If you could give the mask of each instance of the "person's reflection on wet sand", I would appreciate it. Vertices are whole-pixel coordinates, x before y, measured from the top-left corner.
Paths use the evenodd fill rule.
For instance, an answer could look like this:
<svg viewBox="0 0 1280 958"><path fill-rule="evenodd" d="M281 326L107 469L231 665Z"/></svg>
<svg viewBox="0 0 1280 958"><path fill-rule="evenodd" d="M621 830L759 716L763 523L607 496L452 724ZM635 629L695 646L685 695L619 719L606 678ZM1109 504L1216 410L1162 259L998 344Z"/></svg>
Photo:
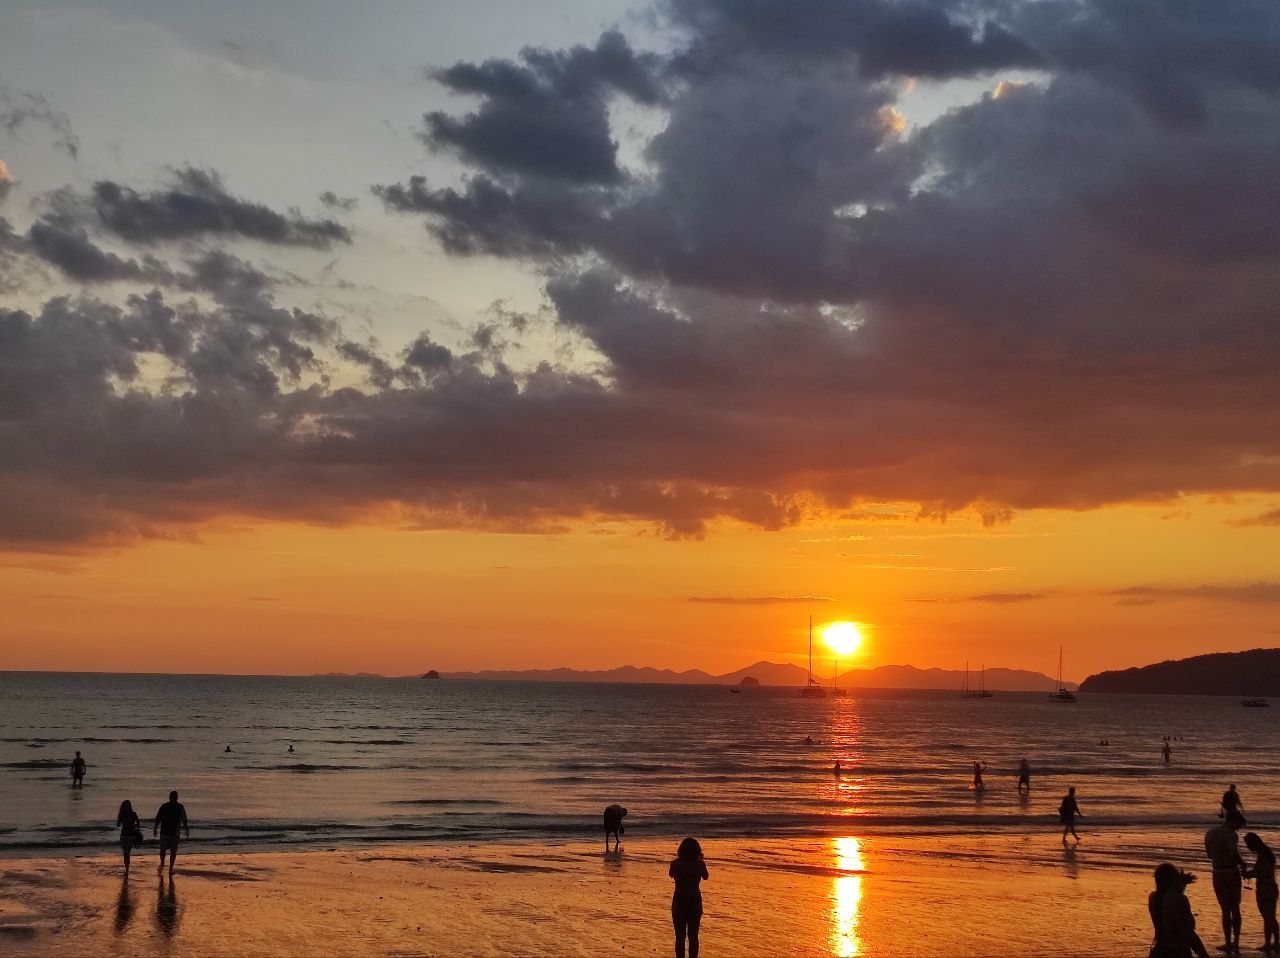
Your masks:
<svg viewBox="0 0 1280 958"><path fill-rule="evenodd" d="M1064 872L1068 878L1075 879L1079 877L1079 865L1077 859L1076 846L1071 844L1064 844L1063 849L1063 854Z"/></svg>
<svg viewBox="0 0 1280 958"><path fill-rule="evenodd" d="M166 886L165 878L161 877L158 888L158 894L156 908L156 922L160 930L166 938L171 938L175 933L180 922L180 911L176 891L176 881L171 875Z"/></svg>
<svg viewBox="0 0 1280 958"><path fill-rule="evenodd" d="M122 881L116 904L114 931L118 935L123 933L133 917L135 909L135 904L132 898L128 875Z"/></svg>

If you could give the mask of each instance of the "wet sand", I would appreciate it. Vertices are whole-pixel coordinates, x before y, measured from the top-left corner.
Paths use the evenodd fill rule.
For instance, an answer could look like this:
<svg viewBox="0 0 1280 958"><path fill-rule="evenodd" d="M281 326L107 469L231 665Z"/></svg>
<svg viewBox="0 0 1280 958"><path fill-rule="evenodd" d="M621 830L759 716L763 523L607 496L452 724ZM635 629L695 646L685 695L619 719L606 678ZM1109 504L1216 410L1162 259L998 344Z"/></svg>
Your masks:
<svg viewBox="0 0 1280 958"><path fill-rule="evenodd" d="M126 883L118 857L16 860L0 863L0 955L283 956L338 954L365 956L666 955L671 952L667 866L673 843L644 840L625 843L621 855L606 857L598 844L430 846L183 856L174 880L158 879L154 845L143 851ZM711 841L704 843L712 879L705 886L704 952L709 955L893 956L1090 956L1144 954L1150 942L1145 907L1150 865L1085 846L1065 857L1051 833L1029 839L986 838L957 855L941 836ZM1205 880L1190 890L1209 947L1217 936L1210 891ZM1246 914L1245 941L1250 944L1256 917ZM1023 844L1024 848L982 847L984 842Z"/></svg>

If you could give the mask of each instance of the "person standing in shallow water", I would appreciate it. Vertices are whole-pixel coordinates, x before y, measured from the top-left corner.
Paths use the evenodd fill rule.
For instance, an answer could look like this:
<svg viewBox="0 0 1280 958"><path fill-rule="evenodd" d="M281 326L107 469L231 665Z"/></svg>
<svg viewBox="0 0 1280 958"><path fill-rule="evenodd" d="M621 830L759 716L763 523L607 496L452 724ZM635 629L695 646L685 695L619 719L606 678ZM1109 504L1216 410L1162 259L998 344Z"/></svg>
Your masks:
<svg viewBox="0 0 1280 958"><path fill-rule="evenodd" d="M688 958L699 958L699 932L703 909L700 882L709 878L699 841L689 836L680 843L676 858L670 863L669 874L675 884L671 908L675 937L675 958L685 958L686 938L688 943Z"/></svg>
<svg viewBox="0 0 1280 958"><path fill-rule="evenodd" d="M1075 827L1076 817L1083 818L1083 814L1079 807L1076 797L1076 788L1071 786L1060 804L1059 811L1060 821L1063 826L1062 843L1066 843L1068 834L1075 838L1077 844L1080 839Z"/></svg>
<svg viewBox="0 0 1280 958"><path fill-rule="evenodd" d="M1196 930L1195 918L1185 894L1186 885L1195 881L1195 876L1181 871L1170 863L1163 863L1155 869L1154 876L1156 889L1149 895L1148 906L1154 932L1154 939L1149 958L1189 958L1193 954L1198 958L1208 958L1208 953Z"/></svg>
<svg viewBox="0 0 1280 958"><path fill-rule="evenodd" d="M124 800L119 807L116 825L120 830L120 842L126 876L130 867L131 853L135 845L141 842L142 836L140 828L140 820L129 800Z"/></svg>
<svg viewBox="0 0 1280 958"><path fill-rule="evenodd" d="M975 791L981 791L985 788L982 776L983 771L986 767L985 763L975 761L973 764L973 772L972 789Z"/></svg>
<svg viewBox="0 0 1280 958"><path fill-rule="evenodd" d="M1227 818L1233 811L1244 820L1244 809L1235 783L1229 785L1227 791L1223 794L1218 815L1219 818Z"/></svg>
<svg viewBox="0 0 1280 958"><path fill-rule="evenodd" d="M1162 750L1162 755L1164 764L1170 764L1172 751L1168 741L1165 741Z"/></svg>
<svg viewBox="0 0 1280 958"><path fill-rule="evenodd" d="M1024 757L1020 762L1018 774L1018 791L1021 792L1025 789L1029 793L1031 786L1031 768L1027 759Z"/></svg>
<svg viewBox="0 0 1280 958"><path fill-rule="evenodd" d="M1242 920L1241 916L1242 878L1246 866L1240 855L1237 832L1244 824L1244 819L1236 810L1228 813L1224 822L1208 830L1205 836L1205 849L1212 866L1213 888L1221 910L1224 941L1223 950L1229 951L1238 950Z"/></svg>
<svg viewBox="0 0 1280 958"><path fill-rule="evenodd" d="M1256 833L1250 832L1244 836L1244 843L1255 855L1255 864L1245 875L1254 879L1256 903L1263 922L1264 934L1263 951L1269 953L1280 951L1280 925L1277 921L1277 903L1280 898L1280 888L1277 884L1276 873L1276 855Z"/></svg>
<svg viewBox="0 0 1280 958"><path fill-rule="evenodd" d="M76 751L75 756L70 767L73 788L82 788L87 766L85 761L82 756L80 751Z"/></svg>
<svg viewBox="0 0 1280 958"><path fill-rule="evenodd" d="M173 873L178 849L180 828L184 833L186 838L190 838L189 826L185 808L178 800L178 791L170 791L168 800L157 812L153 825L153 835L158 832L160 836L160 858L159 871L163 871L166 851L169 855L169 873Z"/></svg>

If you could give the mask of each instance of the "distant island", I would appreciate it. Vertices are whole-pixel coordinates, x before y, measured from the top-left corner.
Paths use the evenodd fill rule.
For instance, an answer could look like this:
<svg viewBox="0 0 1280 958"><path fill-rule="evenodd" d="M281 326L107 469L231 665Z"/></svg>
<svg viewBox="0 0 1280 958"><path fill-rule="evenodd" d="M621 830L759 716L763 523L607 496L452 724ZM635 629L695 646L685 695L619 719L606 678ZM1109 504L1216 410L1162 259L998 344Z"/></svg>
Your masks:
<svg viewBox="0 0 1280 958"><path fill-rule="evenodd" d="M1280 697L1280 649L1255 649L1248 651L1206 654L1178 660L1170 660L1142 667L1103 672L1086 678L1080 685L1080 691L1090 693L1169 694L1223 695L1249 697Z"/></svg>
<svg viewBox="0 0 1280 958"><path fill-rule="evenodd" d="M475 680L667 684L693 685L697 684L799 687L805 684L807 677L806 669L790 663L782 664L762 661L732 672L717 676L698 669L677 672L669 669L628 666L605 670L581 670L569 668L518 670L495 670L441 673L441 678L460 681ZM964 677L963 670L922 669L907 665L890 665L872 669L854 669L839 675L839 684L845 688L880 689L960 690ZM999 691L1049 691L1057 687L1054 679L1038 672L988 667L985 673L986 688ZM825 684L830 684L831 676L816 676ZM1075 689L1075 683L1066 683L1068 688ZM976 673L971 673L971 681L976 681Z"/></svg>

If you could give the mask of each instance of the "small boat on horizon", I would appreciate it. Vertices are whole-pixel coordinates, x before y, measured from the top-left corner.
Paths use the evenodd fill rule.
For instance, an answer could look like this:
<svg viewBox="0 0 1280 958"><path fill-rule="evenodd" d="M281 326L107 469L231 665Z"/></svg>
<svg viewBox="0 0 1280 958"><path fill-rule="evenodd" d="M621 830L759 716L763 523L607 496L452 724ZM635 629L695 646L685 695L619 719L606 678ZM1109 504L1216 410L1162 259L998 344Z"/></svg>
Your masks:
<svg viewBox="0 0 1280 958"><path fill-rule="evenodd" d="M1266 708L1270 707L1269 701L1265 698L1246 698L1241 701L1241 706L1248 708Z"/></svg>

